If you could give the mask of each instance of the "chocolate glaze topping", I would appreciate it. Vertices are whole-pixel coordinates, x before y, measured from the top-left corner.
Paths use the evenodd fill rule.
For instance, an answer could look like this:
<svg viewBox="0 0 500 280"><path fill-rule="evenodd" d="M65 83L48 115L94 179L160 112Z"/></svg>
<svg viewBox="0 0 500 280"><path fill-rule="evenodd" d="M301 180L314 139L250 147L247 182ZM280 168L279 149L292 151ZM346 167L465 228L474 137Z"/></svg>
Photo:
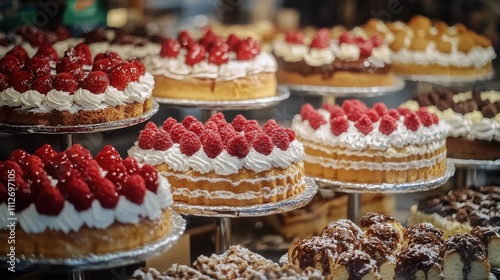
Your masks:
<svg viewBox="0 0 500 280"><path fill-rule="evenodd" d="M409 245L413 244L413 243L422 245L428 243L425 241L434 240L440 242L435 245L440 245L444 243L443 235L443 231L435 227L429 223L419 223L414 225L413 225L405 230L404 235L404 239L408 240Z"/></svg>
<svg viewBox="0 0 500 280"><path fill-rule="evenodd" d="M473 261L478 260L484 260L487 258L486 251L485 247L478 238L470 234L456 234L448 239L441 248L440 252L440 256L444 258L449 254L454 253L458 253L464 265L462 271L463 275L463 279L467 279L467 275L471 272L471 265Z"/></svg>
<svg viewBox="0 0 500 280"><path fill-rule="evenodd" d="M329 224L324 228L321 234L321 236L325 236L329 237L331 235L339 235L335 232L340 231L344 232L347 231L351 233L355 240L359 239L363 237L363 231L355 224L351 221L347 219L340 219Z"/></svg>
<svg viewBox="0 0 500 280"><path fill-rule="evenodd" d="M315 236L310 239L301 240L294 243L291 256L291 263L298 265L303 269L306 269L308 267L318 267L318 265L322 268L323 274L330 274L330 260L337 258L338 254L338 245L332 240Z"/></svg>
<svg viewBox="0 0 500 280"><path fill-rule="evenodd" d="M437 246L429 245L421 245L413 244L401 252L398 258L395 270L395 279L415 280L417 270L421 270L425 273L426 277L430 269L437 266L440 270L440 264L442 263L442 259L439 254Z"/></svg>
<svg viewBox="0 0 500 280"><path fill-rule="evenodd" d="M382 241L387 248L392 251L396 250L401 238L400 233L392 224L386 223L380 224L374 224L369 227L366 232L366 235L370 237L375 237Z"/></svg>
<svg viewBox="0 0 500 280"><path fill-rule="evenodd" d="M475 236L475 237L479 238L485 247L486 251L488 248L488 246L491 240L494 238L500 239L500 226L488 226L484 227L473 227L471 231L470 230L470 234Z"/></svg>
<svg viewBox="0 0 500 280"><path fill-rule="evenodd" d="M377 262L377 267L383 264L391 254L393 251L388 248L379 238L373 237L366 237L357 241L354 248L365 252L373 259Z"/></svg>
<svg viewBox="0 0 500 280"><path fill-rule="evenodd" d="M367 228L374 224L386 223L391 222L397 222L395 218L391 216L370 212L363 216L360 220L360 226L364 228Z"/></svg>
<svg viewBox="0 0 500 280"><path fill-rule="evenodd" d="M348 251L341 254L337 260L336 265L343 265L347 270L349 274L349 279L355 280L359 280L365 275L369 273L373 270L377 269L375 260L374 260L366 253L362 251L358 250Z"/></svg>

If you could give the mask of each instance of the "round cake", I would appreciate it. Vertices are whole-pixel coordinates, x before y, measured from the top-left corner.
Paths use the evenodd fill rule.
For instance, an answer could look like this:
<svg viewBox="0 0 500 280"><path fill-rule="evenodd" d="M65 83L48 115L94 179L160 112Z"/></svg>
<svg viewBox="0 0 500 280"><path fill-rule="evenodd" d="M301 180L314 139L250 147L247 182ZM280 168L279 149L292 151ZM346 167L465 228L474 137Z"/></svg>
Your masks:
<svg viewBox="0 0 500 280"><path fill-rule="evenodd" d="M283 40L279 40L274 44L273 51L278 63L277 79L279 83L305 85L348 87L390 86L394 84L389 48L382 43L381 37L376 36L370 37L362 37L346 32L341 33L338 39L331 41L329 29L319 29L312 38L306 38L302 32L289 32Z"/></svg>
<svg viewBox="0 0 500 280"><path fill-rule="evenodd" d="M87 45L80 43L73 48L69 48L60 59L55 50L49 45L43 45L39 47L36 54L30 58L22 46L16 46L0 59L0 123L27 125L45 125L49 126L91 124L121 120L142 115L152 109L152 90L154 86L153 76L145 71L144 65L137 59L122 60L116 53L111 52L99 53L92 59L91 53Z"/></svg>
<svg viewBox="0 0 500 280"><path fill-rule="evenodd" d="M301 193L305 188L303 160L304 152L302 144L296 140L293 131L283 128L272 119L260 127L256 120L247 120L241 115L236 116L231 123L227 123L222 113L218 113L204 123L189 115L179 123L174 118L168 118L160 128L150 122L141 132L137 141L128 153L138 161L153 165L171 184L174 201L196 205L218 205L243 206L280 201Z"/></svg>
<svg viewBox="0 0 500 280"><path fill-rule="evenodd" d="M0 230L0 236L3 244L0 248L0 252L5 255L14 247L16 256L52 258L73 258L98 254L107 254L136 248L159 239L167 235L171 229L170 211L168 207L173 203L168 182L150 165L139 165L131 156L123 160L113 147L105 146L94 159L89 151L77 144L62 152L57 152L47 144L37 149L32 156L23 150L13 151L6 160L0 163L0 218L4 221L12 221L9 225L2 223ZM7 247L7 240L14 235L16 240Z"/></svg>
<svg viewBox="0 0 500 280"><path fill-rule="evenodd" d="M458 23L449 27L445 22L439 21L434 25L429 18L417 14L406 23L394 22L385 23L377 19L370 19L363 28L370 34L378 34L384 37L391 50L392 66L395 72L399 74L414 75L473 76L483 76L492 71L492 61L496 56L491 40L468 29L462 24Z"/></svg>
<svg viewBox="0 0 500 280"><path fill-rule="evenodd" d="M184 31L180 32L177 38L168 38L164 40L160 52L144 60L147 69L154 75L156 84L153 95L158 98L214 101L229 100L245 100L275 96L277 88L275 73L277 68L276 62L272 56L268 53L261 51L259 42L251 38L240 39L237 35L233 34L226 39L216 35L209 30L197 41Z"/></svg>
<svg viewBox="0 0 500 280"><path fill-rule="evenodd" d="M399 183L412 182L440 177L444 175L446 168L446 153L445 138L448 127L433 114L424 109L414 113L407 109L388 109L385 104L379 102L369 108L359 100L345 100L341 106L333 105L325 105L317 110L310 104L302 105L301 114L295 116L292 121L292 129L297 133L297 140L303 143L306 155L304 161L306 175L347 182L358 183Z"/></svg>

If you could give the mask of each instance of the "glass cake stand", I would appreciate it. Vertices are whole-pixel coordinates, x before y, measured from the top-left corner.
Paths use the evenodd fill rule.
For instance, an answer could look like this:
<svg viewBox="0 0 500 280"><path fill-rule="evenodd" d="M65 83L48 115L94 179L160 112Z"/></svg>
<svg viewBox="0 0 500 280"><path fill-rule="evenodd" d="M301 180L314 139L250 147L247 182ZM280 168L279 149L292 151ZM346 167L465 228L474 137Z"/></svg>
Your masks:
<svg viewBox="0 0 500 280"><path fill-rule="evenodd" d="M261 204L249 206L216 206L192 205L178 202L174 202L173 209L180 214L187 215L207 217L213 217L217 219L216 242L216 254L220 254L226 251L231 244L231 237L230 218L245 217L253 217L264 216L286 212L302 207L309 203L319 188L312 179L305 178L306 187L304 191L297 195L282 201Z"/></svg>
<svg viewBox="0 0 500 280"><path fill-rule="evenodd" d="M69 271L73 277L69 279L84 279L84 270L110 269L115 267L128 265L140 262L146 259L162 253L170 249L178 240L183 233L186 227L186 221L177 213L171 210L171 228L169 233L161 239L143 245L143 246L133 249L111 253L101 254L92 254L80 257L70 258L50 258L22 256L16 256L16 270L23 270L35 268L38 269L45 269L65 271ZM0 259L4 264L7 260L6 256L1 256Z"/></svg>

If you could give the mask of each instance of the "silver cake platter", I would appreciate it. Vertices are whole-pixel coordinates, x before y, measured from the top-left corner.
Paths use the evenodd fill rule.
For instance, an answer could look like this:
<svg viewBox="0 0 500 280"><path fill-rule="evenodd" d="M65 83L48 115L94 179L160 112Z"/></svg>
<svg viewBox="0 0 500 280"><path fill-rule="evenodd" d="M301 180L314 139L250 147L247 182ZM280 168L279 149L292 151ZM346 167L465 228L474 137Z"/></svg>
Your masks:
<svg viewBox="0 0 500 280"><path fill-rule="evenodd" d="M500 170L500 159L496 160L481 160L465 159L447 158L447 160L451 162L458 168L468 168L472 169L491 170Z"/></svg>
<svg viewBox="0 0 500 280"><path fill-rule="evenodd" d="M50 258L21 256L17 256L16 265L16 269L21 270L36 268L37 269L64 270L88 270L105 269L137 263L146 259L164 252L170 249L177 242L179 238L184 232L186 225L186 221L177 213L171 210L171 228L169 234L159 240L149 243L135 249L104 254L93 254L75 258ZM0 257L0 259L4 264L6 261L6 255Z"/></svg>
<svg viewBox="0 0 500 280"><path fill-rule="evenodd" d="M58 134L99 132L125 128L146 121L159 111L159 105L157 102L153 101L151 110L139 116L131 118L109 122L92 124L67 126L59 125L54 126L38 125L22 125L4 124L0 124L0 132L16 133L21 134L29 134L33 133L48 134Z"/></svg>
<svg viewBox="0 0 500 280"><path fill-rule="evenodd" d="M277 87L277 94L274 96L254 99L227 101L222 100L218 101L191 100L187 99L179 99L161 98L155 97L154 99L159 103L164 105L168 105L174 107L195 107L202 110L214 110L218 111L229 110L254 110L258 109L265 108L275 105L284 100L288 99L290 95L290 91L285 87Z"/></svg>
<svg viewBox="0 0 500 280"><path fill-rule="evenodd" d="M458 86L472 83L480 81L487 81L492 79L495 75L494 69L490 72L480 75L457 76L445 75L410 75L396 74L400 77L408 81L419 82L424 82L433 84L437 84L445 86Z"/></svg>
<svg viewBox="0 0 500 280"><path fill-rule="evenodd" d="M316 177L309 177L317 183L320 188L326 188L345 193L404 193L417 192L429 190L436 188L444 184L454 175L455 170L455 166L452 161L447 161L445 174L440 177L428 180L419 180L414 182L400 183L384 183L380 184L360 183L350 183Z"/></svg>
<svg viewBox="0 0 500 280"><path fill-rule="evenodd" d="M229 218L240 217L251 217L271 215L290 211L304 206L310 202L318 190L318 186L311 180L305 177L306 187L304 191L297 195L282 201L248 206L216 206L194 205L178 202L174 202L172 208L180 214L197 216L214 217L225 217Z"/></svg>
<svg viewBox="0 0 500 280"><path fill-rule="evenodd" d="M343 87L323 86L305 85L283 84L279 85L285 86L291 91L295 94L302 94L310 96L328 96L342 98L363 98L383 96L403 89L405 86L405 81L399 77L395 77L395 81L393 85L387 86L361 87Z"/></svg>

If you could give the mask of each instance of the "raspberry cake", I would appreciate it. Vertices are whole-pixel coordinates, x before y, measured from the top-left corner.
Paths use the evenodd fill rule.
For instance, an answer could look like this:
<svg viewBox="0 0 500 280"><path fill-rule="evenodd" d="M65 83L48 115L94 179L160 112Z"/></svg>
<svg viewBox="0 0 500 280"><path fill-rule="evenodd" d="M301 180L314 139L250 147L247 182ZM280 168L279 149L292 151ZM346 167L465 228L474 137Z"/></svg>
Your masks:
<svg viewBox="0 0 500 280"><path fill-rule="evenodd" d="M97 254L106 254L135 248L151 242L167 235L171 227L169 206L173 203L168 182L150 165L140 165L132 158L121 159L117 151L111 146L106 146L93 158L89 151L77 144L62 152L57 152L47 144L37 149L32 156L23 150L15 150L0 165L1 220L6 221L12 205L7 203L10 191L11 174L15 173L15 216L17 220L16 233L16 254L28 257L63 258L72 258ZM9 230L3 222L0 232L1 242L8 242ZM8 254L7 247L4 243L0 248L1 254Z"/></svg>
<svg viewBox="0 0 500 280"><path fill-rule="evenodd" d="M306 38L302 32L287 32L285 39L275 43L273 51L278 63L278 70L277 74L278 82L289 84L327 86L352 87L388 86L394 84L394 80L389 49L377 35L370 38L358 36L344 31L337 40L331 40L329 29L319 29L312 38Z"/></svg>
<svg viewBox="0 0 500 280"><path fill-rule="evenodd" d="M168 38L164 40L161 50L157 55L148 57L145 61L146 67L154 76L156 84L153 95L160 98L216 101L227 100L241 100L261 98L275 96L277 88L275 74L277 67L276 62L272 56L268 53L261 51L259 42L251 38L240 39L237 35L232 34L226 39L218 36L209 30L197 41L184 31L179 33L177 38Z"/></svg>
<svg viewBox="0 0 500 280"><path fill-rule="evenodd" d="M293 132L280 126L272 119L260 127L256 120L247 120L241 115L236 116L231 123L227 123L222 113L218 113L203 123L188 115L180 124L174 118L168 118L160 128L150 122L140 134L138 140L128 153L138 161L153 165L164 176L169 180L175 201L194 205L239 206L254 205L283 200L298 194L305 189L303 162L303 145L296 140Z"/></svg>
<svg viewBox="0 0 500 280"><path fill-rule="evenodd" d="M152 91L154 84L153 76L145 71L144 65L136 59L122 60L116 53L110 52L100 53L96 55L93 63L89 47L82 43L66 51L63 57L59 58L55 50L49 45L40 46L36 54L30 58L25 50L20 46L16 46L0 59L0 123L28 125L72 125L101 123L125 119L141 115L152 109Z"/></svg>
<svg viewBox="0 0 500 280"><path fill-rule="evenodd" d="M406 109L388 109L385 104L378 102L371 109L359 100L345 100L341 106L333 105L325 105L317 110L310 104L303 105L300 114L295 116L292 121L292 129L297 133L297 140L303 143L306 155L304 164L307 175L346 182L357 183L402 183L437 178L445 175L446 168L446 153L445 138L447 131L447 127L444 123L439 121L438 117L424 109L414 113Z"/></svg>

